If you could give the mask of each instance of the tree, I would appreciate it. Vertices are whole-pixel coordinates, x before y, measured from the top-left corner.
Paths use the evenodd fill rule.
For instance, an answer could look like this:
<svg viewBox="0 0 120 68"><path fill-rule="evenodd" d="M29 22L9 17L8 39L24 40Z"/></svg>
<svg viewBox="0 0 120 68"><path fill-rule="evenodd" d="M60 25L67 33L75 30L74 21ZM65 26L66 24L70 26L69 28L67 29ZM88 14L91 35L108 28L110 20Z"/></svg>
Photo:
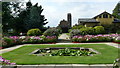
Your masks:
<svg viewBox="0 0 120 68"><path fill-rule="evenodd" d="M18 14L20 13L22 4L20 6L20 2L2 2L2 25L3 27L2 28L4 33L8 33L8 30L11 29L15 30L16 32L18 30L19 31L17 28L19 27L17 25L21 26L19 24L19 20L17 20L18 18Z"/></svg>
<svg viewBox="0 0 120 68"><path fill-rule="evenodd" d="M2 5L2 24L3 28L2 26L3 32L7 32L9 31L7 30L11 28L11 24L13 21L13 15L12 17L11 12L12 14L10 6L10 2L3 2Z"/></svg>
<svg viewBox="0 0 120 68"><path fill-rule="evenodd" d="M27 30L31 29L38 28L41 30L43 30L44 25L45 25L49 22L44 22L48 19L45 19L44 15L41 15L42 11L43 11L42 6L38 6L38 3L34 4L36 5L30 7L29 10L29 15L28 13L25 21L26 28Z"/></svg>
<svg viewBox="0 0 120 68"><path fill-rule="evenodd" d="M116 6L113 11L113 15L119 19L120 19L120 1Z"/></svg>

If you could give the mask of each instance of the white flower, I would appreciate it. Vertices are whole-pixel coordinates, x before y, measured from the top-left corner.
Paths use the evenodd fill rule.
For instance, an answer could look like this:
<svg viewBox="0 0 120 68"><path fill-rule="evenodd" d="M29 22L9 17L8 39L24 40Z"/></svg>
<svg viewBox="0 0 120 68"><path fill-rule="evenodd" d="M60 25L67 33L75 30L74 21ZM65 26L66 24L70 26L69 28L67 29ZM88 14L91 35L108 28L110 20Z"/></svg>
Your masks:
<svg viewBox="0 0 120 68"><path fill-rule="evenodd" d="M21 36L20 39L25 39L27 37L25 36Z"/></svg>

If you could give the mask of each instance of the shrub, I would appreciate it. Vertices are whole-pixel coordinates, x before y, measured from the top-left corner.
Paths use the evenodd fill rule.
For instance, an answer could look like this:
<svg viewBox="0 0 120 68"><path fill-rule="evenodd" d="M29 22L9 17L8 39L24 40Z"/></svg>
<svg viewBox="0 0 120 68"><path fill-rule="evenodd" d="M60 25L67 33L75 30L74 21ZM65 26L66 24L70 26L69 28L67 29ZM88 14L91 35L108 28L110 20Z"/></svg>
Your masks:
<svg viewBox="0 0 120 68"><path fill-rule="evenodd" d="M90 27L84 27L86 28L81 28L80 30L80 34L83 35L90 35L94 34L94 28Z"/></svg>
<svg viewBox="0 0 120 68"><path fill-rule="evenodd" d="M2 41L2 47L8 47L13 44L14 44L15 41L13 39L6 37L4 37Z"/></svg>
<svg viewBox="0 0 120 68"><path fill-rule="evenodd" d="M42 34L40 30L36 28L37 29L32 29L28 30L27 35L30 36L38 36Z"/></svg>
<svg viewBox="0 0 120 68"><path fill-rule="evenodd" d="M76 25L71 28L73 29L80 29L85 27L82 25Z"/></svg>
<svg viewBox="0 0 120 68"><path fill-rule="evenodd" d="M96 35L97 34L101 34L105 33L105 30L103 26L97 26L95 27L94 27Z"/></svg>
<svg viewBox="0 0 120 68"><path fill-rule="evenodd" d="M116 38L115 41L115 42L119 42L120 44L120 36Z"/></svg>
<svg viewBox="0 0 120 68"><path fill-rule="evenodd" d="M3 65L15 65L17 63L11 63L10 60L6 60L4 57L3 59L1 55L0 58L0 64ZM9 67L4 67L7 68ZM10 68L11 68L11 67L10 66Z"/></svg>
<svg viewBox="0 0 120 68"><path fill-rule="evenodd" d="M60 30L56 28L50 28L46 30L43 34L43 35L48 36L58 36L60 34Z"/></svg>
<svg viewBox="0 0 120 68"><path fill-rule="evenodd" d="M70 31L70 37L77 36L75 35L80 35L80 30L78 29L74 29Z"/></svg>
<svg viewBox="0 0 120 68"><path fill-rule="evenodd" d="M45 41L47 43L53 43L57 42L57 37L55 36L46 36Z"/></svg>
<svg viewBox="0 0 120 68"><path fill-rule="evenodd" d="M115 33L120 34L120 30L116 30L118 31Z"/></svg>
<svg viewBox="0 0 120 68"><path fill-rule="evenodd" d="M73 41L71 42L113 42L114 38L115 40L115 42L120 42L120 38L119 36L118 38L119 34L112 34L108 35L92 35L78 36L73 36L71 40ZM117 38L116 39L116 37L117 37Z"/></svg>
<svg viewBox="0 0 120 68"><path fill-rule="evenodd" d="M85 42L86 40L86 38L81 36L75 36L72 38L72 42Z"/></svg>

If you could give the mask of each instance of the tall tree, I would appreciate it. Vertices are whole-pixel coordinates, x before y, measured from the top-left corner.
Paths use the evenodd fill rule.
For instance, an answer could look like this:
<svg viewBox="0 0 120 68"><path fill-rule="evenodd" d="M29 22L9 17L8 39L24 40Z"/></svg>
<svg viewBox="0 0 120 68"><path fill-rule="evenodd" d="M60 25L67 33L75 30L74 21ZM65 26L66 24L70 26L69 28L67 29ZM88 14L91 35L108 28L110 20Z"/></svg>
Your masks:
<svg viewBox="0 0 120 68"><path fill-rule="evenodd" d="M38 29L43 30L44 25L45 25L49 22L44 22L48 19L45 19L44 15L41 14L43 10L42 7L43 6L38 6L38 3L37 3L31 7L29 11L29 13L26 18L25 22L26 24L25 23L26 27L27 30L35 28L40 28Z"/></svg>
<svg viewBox="0 0 120 68"><path fill-rule="evenodd" d="M113 14L114 16L120 19L120 0L114 9L113 12Z"/></svg>
<svg viewBox="0 0 120 68"><path fill-rule="evenodd" d="M10 6L10 2L2 2L2 22L3 28L2 26L3 32L8 32L8 29L12 28L11 27L11 25L13 17L11 14L12 13L11 10Z"/></svg>

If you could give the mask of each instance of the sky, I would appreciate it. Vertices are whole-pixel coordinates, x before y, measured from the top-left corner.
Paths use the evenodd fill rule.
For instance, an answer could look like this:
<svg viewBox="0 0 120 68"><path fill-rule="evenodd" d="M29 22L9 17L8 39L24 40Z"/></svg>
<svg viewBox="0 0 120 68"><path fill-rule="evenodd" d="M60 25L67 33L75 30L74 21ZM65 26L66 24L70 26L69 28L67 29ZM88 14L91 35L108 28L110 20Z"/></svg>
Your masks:
<svg viewBox="0 0 120 68"><path fill-rule="evenodd" d="M91 18L105 11L110 12L108 13L112 13L113 9L114 9L118 2L120 2L119 0L31 0L31 1L33 4L38 3L40 6L41 4L43 9L44 9L42 13L44 16L45 14L45 17L49 23L45 26L55 27L59 25L57 24L61 23L59 22L64 19L67 20L67 13L71 13L72 15L72 25L74 25L78 23L78 19L81 18ZM29 0L25 0L26 2Z"/></svg>

